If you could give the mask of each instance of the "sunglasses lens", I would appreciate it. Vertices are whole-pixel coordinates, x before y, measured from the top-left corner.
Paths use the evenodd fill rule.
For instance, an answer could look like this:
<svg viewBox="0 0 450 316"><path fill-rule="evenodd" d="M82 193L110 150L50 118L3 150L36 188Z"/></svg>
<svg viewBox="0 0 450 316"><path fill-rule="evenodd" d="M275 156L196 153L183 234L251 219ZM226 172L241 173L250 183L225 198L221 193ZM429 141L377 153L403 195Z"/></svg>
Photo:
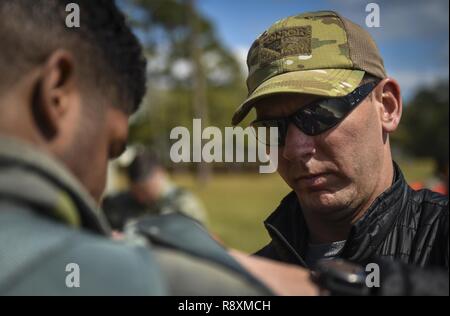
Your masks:
<svg viewBox="0 0 450 316"><path fill-rule="evenodd" d="M302 130L305 134L313 136L322 133L338 124L352 109L343 99L325 99L304 108L293 117L293 121L298 128Z"/></svg>
<svg viewBox="0 0 450 316"><path fill-rule="evenodd" d="M279 146L283 144L285 135L285 132L287 125L283 120L267 120L263 121L257 121L251 124L256 137L258 141L267 146Z"/></svg>

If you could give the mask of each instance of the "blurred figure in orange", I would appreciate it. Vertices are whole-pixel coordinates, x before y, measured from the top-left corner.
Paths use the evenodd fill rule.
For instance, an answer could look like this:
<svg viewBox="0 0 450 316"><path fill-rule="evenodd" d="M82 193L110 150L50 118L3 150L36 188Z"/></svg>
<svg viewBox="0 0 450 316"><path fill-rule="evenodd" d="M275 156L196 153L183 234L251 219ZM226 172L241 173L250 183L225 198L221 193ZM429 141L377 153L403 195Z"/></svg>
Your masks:
<svg viewBox="0 0 450 316"><path fill-rule="evenodd" d="M443 194L448 196L448 170L449 167L448 162L444 165L438 166L437 170L437 174L438 180L434 179L425 182L419 181L415 181L409 184L413 190L418 191L424 189L429 189L437 193Z"/></svg>
<svg viewBox="0 0 450 316"><path fill-rule="evenodd" d="M448 159L446 163L447 164L441 165L438 169L439 178L442 180L439 183L432 187L432 190L438 193L440 193L444 195L448 195L448 191L449 177L448 179L449 173L449 166Z"/></svg>

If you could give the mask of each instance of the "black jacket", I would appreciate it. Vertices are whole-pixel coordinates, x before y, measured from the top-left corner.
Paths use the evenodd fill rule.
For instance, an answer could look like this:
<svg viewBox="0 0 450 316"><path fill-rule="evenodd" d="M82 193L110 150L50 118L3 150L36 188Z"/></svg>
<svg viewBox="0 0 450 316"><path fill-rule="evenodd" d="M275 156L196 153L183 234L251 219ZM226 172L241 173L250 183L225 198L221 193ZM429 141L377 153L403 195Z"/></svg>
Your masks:
<svg viewBox="0 0 450 316"><path fill-rule="evenodd" d="M448 197L426 190L414 191L407 184L399 168L395 164L395 178L392 186L377 198L363 217L352 228L346 243L339 256L352 262L364 265L370 262L376 262L380 263L381 280L379 293L387 295L432 294L441 294L448 295L449 281L448 277L449 257L449 222ZM269 218L264 223L273 241L255 254L257 255L288 263L307 266L301 256L305 254L308 241L308 229L295 193L292 192L282 200L281 204Z"/></svg>

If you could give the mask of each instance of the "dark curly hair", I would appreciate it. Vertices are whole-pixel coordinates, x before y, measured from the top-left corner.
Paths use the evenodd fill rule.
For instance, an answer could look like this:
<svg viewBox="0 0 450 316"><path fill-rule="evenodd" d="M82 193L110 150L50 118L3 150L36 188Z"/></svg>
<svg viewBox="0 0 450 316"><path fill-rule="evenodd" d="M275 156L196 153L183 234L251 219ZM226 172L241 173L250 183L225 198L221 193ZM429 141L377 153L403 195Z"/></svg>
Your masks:
<svg viewBox="0 0 450 316"><path fill-rule="evenodd" d="M0 91L18 80L20 76L34 67L45 62L50 55L57 49L67 49L73 54L78 67L80 82L83 88L93 89L113 99L113 104L130 113L134 112L138 107L145 93L146 81L146 62L143 56L142 48L136 37L126 24L124 16L118 9L114 0L0 0ZM70 3L77 3L80 8L80 28L67 28L66 23L66 6Z"/></svg>

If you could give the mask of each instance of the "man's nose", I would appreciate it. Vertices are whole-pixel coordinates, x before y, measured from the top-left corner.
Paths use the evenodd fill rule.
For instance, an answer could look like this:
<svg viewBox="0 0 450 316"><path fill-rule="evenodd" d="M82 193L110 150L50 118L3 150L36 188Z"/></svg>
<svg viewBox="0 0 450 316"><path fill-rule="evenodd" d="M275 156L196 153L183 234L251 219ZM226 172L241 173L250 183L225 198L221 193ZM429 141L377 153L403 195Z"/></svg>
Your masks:
<svg viewBox="0 0 450 316"><path fill-rule="evenodd" d="M291 123L288 128L285 140L285 144L282 150L282 154L284 158L290 161L300 160L304 160L309 158L315 153L316 149L315 141L313 136L305 135L301 130Z"/></svg>

